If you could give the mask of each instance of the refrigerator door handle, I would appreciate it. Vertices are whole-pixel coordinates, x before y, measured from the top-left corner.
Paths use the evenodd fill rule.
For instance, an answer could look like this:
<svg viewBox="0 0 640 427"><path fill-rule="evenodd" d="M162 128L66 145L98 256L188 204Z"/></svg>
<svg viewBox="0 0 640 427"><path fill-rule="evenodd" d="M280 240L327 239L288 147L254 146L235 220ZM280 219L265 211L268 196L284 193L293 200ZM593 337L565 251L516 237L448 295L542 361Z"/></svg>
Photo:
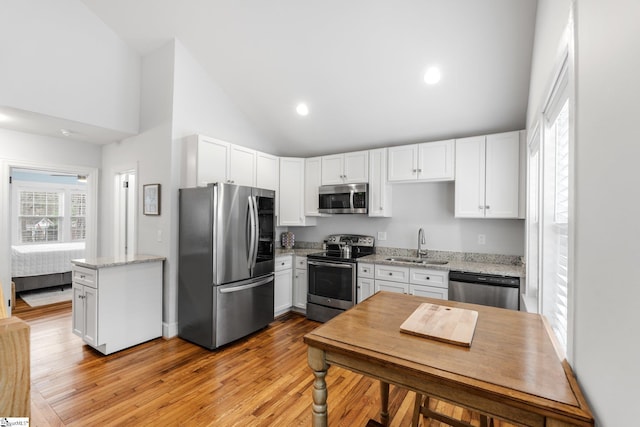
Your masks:
<svg viewBox="0 0 640 427"><path fill-rule="evenodd" d="M256 243L255 240L255 234L256 228L254 210L254 200L252 196L248 196L249 207L248 210L249 234L248 260L248 264L251 271L254 267L254 247Z"/></svg>
<svg viewBox="0 0 640 427"><path fill-rule="evenodd" d="M262 286L269 283L273 281L273 276L268 277L263 279L259 281L247 284L224 288L219 289L219 293L231 293Z"/></svg>
<svg viewBox="0 0 640 427"><path fill-rule="evenodd" d="M253 200L254 227L254 232L253 261L251 266L252 270L256 265L259 246L259 226L258 205L257 196L251 196Z"/></svg>

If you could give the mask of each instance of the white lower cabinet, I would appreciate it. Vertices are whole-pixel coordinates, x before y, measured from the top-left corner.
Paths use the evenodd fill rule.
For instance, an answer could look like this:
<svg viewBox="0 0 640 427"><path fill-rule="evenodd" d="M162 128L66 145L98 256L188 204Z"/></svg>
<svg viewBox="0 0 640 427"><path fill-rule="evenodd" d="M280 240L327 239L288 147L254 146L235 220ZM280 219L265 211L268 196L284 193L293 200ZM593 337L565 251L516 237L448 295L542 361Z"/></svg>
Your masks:
<svg viewBox="0 0 640 427"><path fill-rule="evenodd" d="M164 257L142 262L104 262L91 267L72 265L72 276L73 299L72 306L72 331L86 343L104 354L109 354L158 337L162 336L162 287L163 273L162 262Z"/></svg>
<svg viewBox="0 0 640 427"><path fill-rule="evenodd" d="M290 310L292 306L293 298L292 292L293 288L292 263L292 256L289 255L276 257L275 262L274 296L274 316L280 315Z"/></svg>
<svg viewBox="0 0 640 427"><path fill-rule="evenodd" d="M375 280L372 278L358 278L357 283L357 304L363 301L371 296L375 293Z"/></svg>
<svg viewBox="0 0 640 427"><path fill-rule="evenodd" d="M293 285L293 307L299 311L306 312L308 286L307 269L307 257L295 256L294 282Z"/></svg>
<svg viewBox="0 0 640 427"><path fill-rule="evenodd" d="M393 292L427 297L448 300L448 272L446 271L390 265L376 264L374 268L375 274L375 282L374 284L375 292L382 291Z"/></svg>

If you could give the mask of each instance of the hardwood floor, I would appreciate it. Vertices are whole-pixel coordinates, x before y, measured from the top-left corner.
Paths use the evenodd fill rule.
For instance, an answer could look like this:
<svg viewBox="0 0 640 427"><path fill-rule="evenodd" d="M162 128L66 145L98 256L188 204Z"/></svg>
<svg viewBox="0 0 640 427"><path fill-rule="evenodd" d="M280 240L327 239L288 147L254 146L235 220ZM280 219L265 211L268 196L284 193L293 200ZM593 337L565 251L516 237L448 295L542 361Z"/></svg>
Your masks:
<svg viewBox="0 0 640 427"><path fill-rule="evenodd" d="M62 303L44 307L30 308L18 300L13 314L28 322L31 327L32 426L174 425L193 426L311 426L311 394L313 378L306 361L306 347L301 337L319 325L301 316L291 313L275 320L266 329L221 349L212 352L178 338L168 340L158 339L106 356L83 344L82 340L71 333L71 303ZM333 426L365 426L370 418L379 421L379 387L376 381L337 367L331 367L327 379L328 388L329 424ZM391 426L410 426L413 408L414 393L392 386L390 392ZM436 400L439 411L480 426L479 416ZM431 421L429 427L441 426L439 422ZM509 424L496 422L496 426L505 427Z"/></svg>

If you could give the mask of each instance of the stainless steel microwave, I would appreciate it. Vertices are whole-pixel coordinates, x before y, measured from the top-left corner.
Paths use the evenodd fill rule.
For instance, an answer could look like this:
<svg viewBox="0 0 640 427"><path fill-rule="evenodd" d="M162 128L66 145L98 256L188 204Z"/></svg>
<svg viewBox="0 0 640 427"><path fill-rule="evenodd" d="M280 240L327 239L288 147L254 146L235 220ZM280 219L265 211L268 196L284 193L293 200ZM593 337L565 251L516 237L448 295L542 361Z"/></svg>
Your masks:
<svg viewBox="0 0 640 427"><path fill-rule="evenodd" d="M319 186L319 212L330 214L364 214L368 213L368 184L363 183L359 184L327 185Z"/></svg>

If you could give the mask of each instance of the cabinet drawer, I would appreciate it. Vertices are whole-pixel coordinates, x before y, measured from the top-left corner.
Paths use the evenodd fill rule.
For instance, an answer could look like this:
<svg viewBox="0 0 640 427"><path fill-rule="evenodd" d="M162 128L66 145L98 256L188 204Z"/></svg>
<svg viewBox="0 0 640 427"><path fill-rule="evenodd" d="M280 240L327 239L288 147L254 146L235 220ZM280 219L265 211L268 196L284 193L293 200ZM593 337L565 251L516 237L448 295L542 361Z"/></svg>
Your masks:
<svg viewBox="0 0 640 427"><path fill-rule="evenodd" d="M292 267L292 257L289 255L285 256L283 256L275 258L275 271L280 271L293 268Z"/></svg>
<svg viewBox="0 0 640 427"><path fill-rule="evenodd" d="M412 295L432 298L446 300L448 299L448 289L439 287L419 285L409 284L409 294Z"/></svg>
<svg viewBox="0 0 640 427"><path fill-rule="evenodd" d="M307 267L307 258L305 257L299 256L295 256L295 268L298 269L306 269Z"/></svg>
<svg viewBox="0 0 640 427"><path fill-rule="evenodd" d="M388 265L375 264L375 279L380 279L390 281L409 283L409 268L405 267L401 267Z"/></svg>
<svg viewBox="0 0 640 427"><path fill-rule="evenodd" d="M357 271L358 278L374 278L374 265L372 264L364 264L358 263L358 273Z"/></svg>
<svg viewBox="0 0 640 427"><path fill-rule="evenodd" d="M95 270L77 266L73 267L72 281L81 284L92 287L93 288L97 288L97 271Z"/></svg>
<svg viewBox="0 0 640 427"><path fill-rule="evenodd" d="M443 271L435 270L422 269L410 268L410 284L419 284L432 286L444 288L448 288L448 273Z"/></svg>
<svg viewBox="0 0 640 427"><path fill-rule="evenodd" d="M409 290L409 285L406 283L395 282L382 280L375 280L375 292L381 291L392 292L398 293L407 294Z"/></svg>

